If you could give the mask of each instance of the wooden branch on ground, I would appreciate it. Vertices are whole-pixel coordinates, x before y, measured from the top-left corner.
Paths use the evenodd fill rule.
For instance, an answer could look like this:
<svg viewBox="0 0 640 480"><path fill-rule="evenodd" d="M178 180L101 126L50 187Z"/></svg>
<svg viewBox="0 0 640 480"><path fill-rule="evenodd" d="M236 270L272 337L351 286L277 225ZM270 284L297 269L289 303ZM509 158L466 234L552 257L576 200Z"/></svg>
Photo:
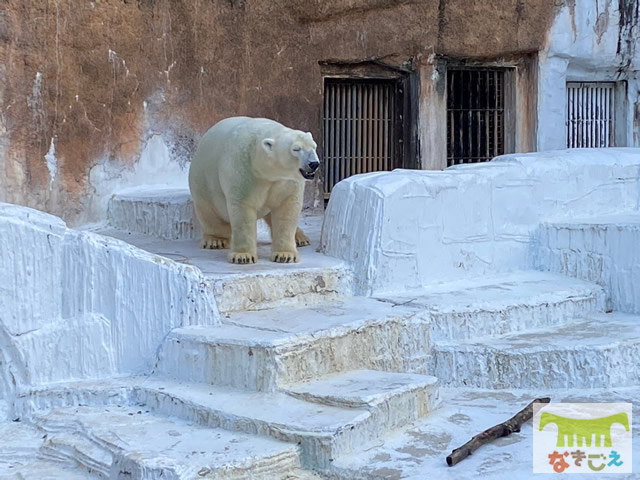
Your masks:
<svg viewBox="0 0 640 480"><path fill-rule="evenodd" d="M550 397L539 398L534 400L510 419L500 424L494 426L473 437L473 438L462 446L453 450L449 456L447 456L446 461L449 466L453 466L469 456L481 446L499 438L507 436L515 432L519 432L523 424L533 417L533 403L550 403Z"/></svg>

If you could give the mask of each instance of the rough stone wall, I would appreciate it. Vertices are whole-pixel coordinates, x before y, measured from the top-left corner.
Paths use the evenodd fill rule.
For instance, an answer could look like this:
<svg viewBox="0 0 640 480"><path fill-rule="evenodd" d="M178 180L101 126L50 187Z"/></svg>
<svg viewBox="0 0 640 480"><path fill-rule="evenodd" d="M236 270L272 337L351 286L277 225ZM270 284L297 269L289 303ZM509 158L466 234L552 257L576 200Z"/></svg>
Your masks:
<svg viewBox="0 0 640 480"><path fill-rule="evenodd" d="M321 139L322 77L318 61L407 60L433 54L474 57L492 57L541 49L554 14L554 0L309 0L5 0L0 8L0 200L34 207L59 215L72 224L98 220L104 214L105 198L116 188L139 183L163 183L185 178L189 157L203 132L215 122L229 115L269 116L295 128L308 130ZM148 146L160 136L160 149ZM312 188L307 204L318 200Z"/></svg>

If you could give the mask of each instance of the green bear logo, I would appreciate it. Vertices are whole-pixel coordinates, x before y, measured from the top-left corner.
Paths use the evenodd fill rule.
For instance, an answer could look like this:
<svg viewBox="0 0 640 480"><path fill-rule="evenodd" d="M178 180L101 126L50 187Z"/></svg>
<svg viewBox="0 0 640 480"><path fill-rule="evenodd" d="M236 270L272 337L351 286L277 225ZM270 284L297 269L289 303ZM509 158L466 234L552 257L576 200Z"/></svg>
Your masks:
<svg viewBox="0 0 640 480"><path fill-rule="evenodd" d="M551 423L555 423L558 427L558 434L556 447L565 447L565 436L568 436L568 447L572 447L574 443L573 435L575 434L577 438L577 446L586 446L590 447L592 442L592 436L595 435L595 446L611 447L611 426L616 423L621 423L629 432L629 421L627 413L620 413L604 417L593 419L576 419L559 416L548 412L543 412L540 418L540 424L539 431L543 430L545 426ZM604 435L604 445L601 445L601 439Z"/></svg>

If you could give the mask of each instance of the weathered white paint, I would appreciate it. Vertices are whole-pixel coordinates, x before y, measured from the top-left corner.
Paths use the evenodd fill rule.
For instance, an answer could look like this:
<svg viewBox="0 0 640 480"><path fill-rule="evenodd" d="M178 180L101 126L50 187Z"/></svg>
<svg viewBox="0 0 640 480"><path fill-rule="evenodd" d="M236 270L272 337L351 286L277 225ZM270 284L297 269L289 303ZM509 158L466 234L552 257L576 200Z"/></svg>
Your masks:
<svg viewBox="0 0 640 480"><path fill-rule="evenodd" d="M639 124L634 124L634 111L640 110L640 46L637 39L640 20L636 15L626 16L626 23L620 26L619 1L603 0L599 2L564 2L548 34L547 43L539 55L537 145L538 151L566 148L566 83L573 81L589 82L602 81L616 82L627 81L627 88L621 87L616 93L618 97L617 111L619 115L617 119L616 146L640 146L640 135L636 130Z"/></svg>
<svg viewBox="0 0 640 480"><path fill-rule="evenodd" d="M123 242L91 233L68 229L61 219L32 209L6 204L0 204L0 364L0 399L7 399L17 389L32 385L79 378L97 378L119 374L141 373L150 369L156 357L156 351L162 340L171 329L182 326L203 324L212 325L220 321L213 294L198 270L140 250Z"/></svg>
<svg viewBox="0 0 640 480"><path fill-rule="evenodd" d="M632 313L640 313L640 210L635 215L600 217L581 220L575 219L563 222L546 224L541 227L535 243L534 261L537 268L575 277L594 282L604 287L609 297L611 309Z"/></svg>
<svg viewBox="0 0 640 480"><path fill-rule="evenodd" d="M582 149L539 153L505 155L485 164L461 165L439 172L397 170L392 172L354 176L339 183L334 190L326 212L320 248L328 254L346 261L353 267L356 292L367 295L416 290L433 283L514 270L531 269L531 235L541 222L626 212L637 212L640 204L640 149Z"/></svg>
<svg viewBox="0 0 640 480"><path fill-rule="evenodd" d="M49 188L51 188L55 179L57 172L57 159L55 155L55 147L54 138L52 137L50 142L50 146L47 154L44 156L49 173L50 177Z"/></svg>

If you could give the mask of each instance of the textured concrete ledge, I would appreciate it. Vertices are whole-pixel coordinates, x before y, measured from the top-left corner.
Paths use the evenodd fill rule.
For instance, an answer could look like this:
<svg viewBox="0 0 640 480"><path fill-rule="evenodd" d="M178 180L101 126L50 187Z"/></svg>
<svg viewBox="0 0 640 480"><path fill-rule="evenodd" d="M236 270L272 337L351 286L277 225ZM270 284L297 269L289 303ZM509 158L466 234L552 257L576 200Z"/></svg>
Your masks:
<svg viewBox="0 0 640 480"><path fill-rule="evenodd" d="M431 374L437 376L444 385L497 389L538 388L613 388L640 385L640 371L637 367L640 362L640 319L636 316L614 313L610 314L596 314L560 327L553 327L516 334L459 343L437 343L434 350Z"/></svg>
<svg viewBox="0 0 640 480"><path fill-rule="evenodd" d="M232 314L225 319L225 324L214 328L187 328L174 330L167 338L160 353L157 371L182 380L253 390L273 391L282 386L335 373L358 369L369 369L402 372L410 371L424 373L429 345L428 324L418 312L367 298L355 297L343 302L335 302L307 308L289 308Z"/></svg>
<svg viewBox="0 0 640 480"><path fill-rule="evenodd" d="M604 311L604 291L596 284L555 274L531 271L488 276L441 284L428 287L412 296L381 297L386 301L423 312L429 318L431 339L435 341L439 340L460 341L517 332L565 323L577 316L582 316L595 311Z"/></svg>
<svg viewBox="0 0 640 480"><path fill-rule="evenodd" d="M152 186L143 186L123 190L113 195L108 204L107 217L108 224L114 228L127 232L149 235L168 240L188 240L200 238L201 228L194 211L189 189Z"/></svg>
<svg viewBox="0 0 640 480"><path fill-rule="evenodd" d="M181 479L185 480L203 477L224 479L251 478L262 479L283 478L300 468L297 447L293 445L258 436L232 432L216 428L207 428L180 420L154 415L141 405L127 406L109 405L100 407L85 406L58 408L46 413L36 415L31 422L44 433L45 440L40 449L44 456L61 464L74 462L85 470L103 478L134 478L142 480Z"/></svg>
<svg viewBox="0 0 640 480"><path fill-rule="evenodd" d="M138 233L112 228L99 228L97 232L110 237L118 238L141 249L183 264L192 265L202 271L215 296L219 310L223 313L293 306L306 306L352 296L352 272L343 261L317 253L317 249L322 220L321 216L301 216L299 224L312 241L311 245L300 249L301 261L296 264L277 264L269 260L271 244L269 232L265 225L258 238L258 263L253 265L232 265L227 260L228 250L207 250L200 248L200 239L184 240L166 240L159 235ZM154 200L143 192L149 203Z"/></svg>
<svg viewBox="0 0 640 480"><path fill-rule="evenodd" d="M427 414L439 401L433 380L427 377L416 385L416 378L408 379L399 377L395 394L382 395L365 408L346 408L305 401L282 392L262 393L222 389L202 384L181 383L159 378L130 378L110 382L61 384L22 393L14 403L14 414L24 421L37 421L39 413L52 409L80 405L105 407L109 405L133 406L136 411L148 412L188 421L199 426L273 438L280 441L300 445L302 465L307 468L328 469L333 458L353 451L379 438L391 429L408 423ZM337 383L331 395L335 397L353 398L352 390L341 391ZM78 427L71 415L64 426L72 431ZM135 417L129 421L129 428L135 425ZM370 385L370 388L380 390L380 386ZM413 386L407 389L407 381Z"/></svg>
<svg viewBox="0 0 640 480"><path fill-rule="evenodd" d="M640 313L640 214L610 216L543 224L538 231L534 257L536 268L590 281L603 286L607 294L612 309L631 313Z"/></svg>

